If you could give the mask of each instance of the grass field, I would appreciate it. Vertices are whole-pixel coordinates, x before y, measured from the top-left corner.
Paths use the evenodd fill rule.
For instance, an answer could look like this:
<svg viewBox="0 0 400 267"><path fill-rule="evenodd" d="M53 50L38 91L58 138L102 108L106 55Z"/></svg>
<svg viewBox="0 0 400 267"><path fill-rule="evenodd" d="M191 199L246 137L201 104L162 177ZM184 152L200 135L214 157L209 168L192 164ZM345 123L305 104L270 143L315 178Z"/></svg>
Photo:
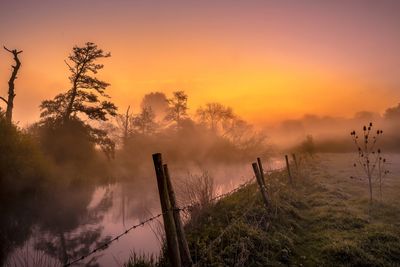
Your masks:
<svg viewBox="0 0 400 267"><path fill-rule="evenodd" d="M292 188L286 184L287 176L285 172L275 173L267 178L268 188L272 202L267 212L263 205L256 185L252 185L222 200L215 205L203 211L202 215L192 220L187 226L187 233L192 255L199 266L400 266L400 208L399 204L400 182L398 170L391 170L392 174L386 178L382 202L376 189L374 204L369 204L366 182L349 178L356 172L352 166L353 155L347 154L322 154L303 163L300 174L296 174L296 183ZM396 155L393 155L391 169L396 168Z"/></svg>

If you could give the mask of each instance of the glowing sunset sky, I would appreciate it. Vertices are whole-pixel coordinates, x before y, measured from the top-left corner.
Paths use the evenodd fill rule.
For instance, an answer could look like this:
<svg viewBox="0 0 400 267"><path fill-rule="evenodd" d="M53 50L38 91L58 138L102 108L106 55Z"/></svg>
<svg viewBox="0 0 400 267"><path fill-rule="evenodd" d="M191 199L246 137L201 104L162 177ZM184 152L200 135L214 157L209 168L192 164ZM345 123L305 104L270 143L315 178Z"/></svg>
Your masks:
<svg viewBox="0 0 400 267"><path fill-rule="evenodd" d="M0 42L10 48L16 48L25 51L21 55L22 67L16 85L15 119L23 124L37 120L39 115L38 105L41 101L69 88L67 67L64 62L73 45L91 41L113 54L111 58L104 60L105 67L99 76L112 84L109 93L122 112L128 104L137 109L143 94L152 91L163 91L168 94L177 89L186 91L189 95L189 103L192 113L199 105L212 101L218 101L231 106L242 116L254 122L266 122L299 117L306 113L340 116L352 116L356 111L367 110L381 112L400 101L400 1L367 0L353 1L299 1L208 1L62 0L43 0L0 0ZM0 56L0 95L5 96L12 59L8 53L1 49Z"/></svg>

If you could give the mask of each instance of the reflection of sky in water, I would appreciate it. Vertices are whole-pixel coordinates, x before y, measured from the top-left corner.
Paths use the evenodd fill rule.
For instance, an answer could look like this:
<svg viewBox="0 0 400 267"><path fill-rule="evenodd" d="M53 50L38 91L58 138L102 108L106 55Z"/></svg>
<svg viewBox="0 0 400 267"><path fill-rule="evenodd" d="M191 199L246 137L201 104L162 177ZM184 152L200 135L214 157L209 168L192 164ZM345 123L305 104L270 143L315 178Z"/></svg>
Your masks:
<svg viewBox="0 0 400 267"><path fill-rule="evenodd" d="M101 215L99 220L88 221L72 231L65 233L66 238L72 238L77 237L86 231L100 228L101 239L109 236L113 237L131 226L136 224L145 219L160 213L160 207L155 175L152 172L147 178L140 180L134 180L127 182L97 188L94 192L90 202L87 207L88 215L101 204L101 202L111 191L112 205L109 209L105 209ZM133 251L140 253L151 253L158 254L161 248L160 235L163 230L161 217L159 219L136 229L111 244L106 250L94 254L100 266L120 266L125 263ZM216 194L221 194L229 191L246 181L253 176L251 165L250 163L245 165L224 165L202 166L201 168L197 166L175 167L171 164L170 168L172 179L176 181L186 179L191 174L200 174L206 170L214 179L214 183ZM32 248L36 246L38 239L48 236L49 240L53 240L57 243L59 239L49 236L51 233L43 233L38 230L33 232L32 236L21 249L17 249L13 256L22 255L21 251L25 249L31 251L30 254L38 253ZM265 169L268 170L282 167L283 160L271 160L263 163ZM88 262L92 257L82 262ZM91 249L95 248L92 244Z"/></svg>

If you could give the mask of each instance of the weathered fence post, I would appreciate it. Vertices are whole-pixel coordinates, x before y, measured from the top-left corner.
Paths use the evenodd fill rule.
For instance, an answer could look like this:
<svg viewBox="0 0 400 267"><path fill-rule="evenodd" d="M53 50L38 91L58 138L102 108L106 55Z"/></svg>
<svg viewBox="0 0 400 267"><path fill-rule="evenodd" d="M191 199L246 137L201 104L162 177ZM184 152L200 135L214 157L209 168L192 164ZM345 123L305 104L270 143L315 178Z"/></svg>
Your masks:
<svg viewBox="0 0 400 267"><path fill-rule="evenodd" d="M299 172L299 168L297 160L296 155L294 152L292 155L293 160L295 164L296 172L298 173Z"/></svg>
<svg viewBox="0 0 400 267"><path fill-rule="evenodd" d="M188 245L185 234L183 224L180 217L180 211L179 211L177 206L176 199L171 180L167 164L164 164L163 167L166 180L169 197L173 211L173 215L175 223L179 246L180 254L182 265L182 266L186 267L190 267L193 265L192 260L190 255L190 251Z"/></svg>
<svg viewBox="0 0 400 267"><path fill-rule="evenodd" d="M293 185L292 177L291 173L290 168L288 157L288 155L285 155L286 164L289 180L290 184Z"/></svg>
<svg viewBox="0 0 400 267"><path fill-rule="evenodd" d="M162 209L164 225L166 237L168 254L171 262L172 266L181 267L181 260L180 256L178 240L177 235L171 204L168 195L167 182L165 176L162 162L162 158L160 153L152 154L156 174L161 206Z"/></svg>
<svg viewBox="0 0 400 267"><path fill-rule="evenodd" d="M264 186L266 186L264 174L264 171L261 160L259 157L257 159L258 165L262 180Z"/></svg>
<svg viewBox="0 0 400 267"><path fill-rule="evenodd" d="M263 198L264 203L266 208L268 208L269 204L268 196L266 190L265 186L263 183L260 172L259 168L257 163L252 163L253 170L255 174L258 184L259 185L261 194Z"/></svg>

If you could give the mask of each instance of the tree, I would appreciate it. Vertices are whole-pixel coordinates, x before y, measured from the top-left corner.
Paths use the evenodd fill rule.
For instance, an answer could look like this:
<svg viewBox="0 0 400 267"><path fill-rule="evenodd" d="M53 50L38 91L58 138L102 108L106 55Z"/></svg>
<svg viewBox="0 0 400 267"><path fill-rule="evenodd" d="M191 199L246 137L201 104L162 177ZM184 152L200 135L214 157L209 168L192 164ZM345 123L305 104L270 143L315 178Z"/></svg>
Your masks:
<svg viewBox="0 0 400 267"><path fill-rule="evenodd" d="M315 152L315 144L314 139L312 135L307 135L304 141L302 142L301 143L299 147L300 152L305 153L312 157L314 156Z"/></svg>
<svg viewBox="0 0 400 267"><path fill-rule="evenodd" d="M71 74L69 78L72 87L67 92L58 94L53 100L45 100L40 104L42 123L58 128L71 130L76 129L80 132L86 132L90 142L94 143L100 146L107 155L113 153L115 144L107 135L107 132L101 129L95 128L90 124L86 122L79 115L86 117L91 122L103 122L108 120L108 116L116 116L117 107L112 102L105 100L110 97L104 92L109 85L107 82L100 80L94 75L105 66L96 62L100 59L110 57L110 53L106 53L102 50L98 48L96 44L88 42L82 47L74 46L72 53L68 56L69 62L65 61Z"/></svg>
<svg viewBox="0 0 400 267"><path fill-rule="evenodd" d="M130 122L131 114L129 113L130 107L129 105L128 107L125 114L125 115L120 114L117 119L118 122L121 126L123 130L122 140L123 142L123 147L126 147L127 141L129 136L131 132L131 126L130 128L131 123Z"/></svg>
<svg viewBox="0 0 400 267"><path fill-rule="evenodd" d="M226 107L219 103L208 103L204 106L206 107L201 107L197 109L196 113L199 118L201 123L205 124L208 128L215 132L216 132L226 124L228 123L228 120L232 120L235 116L233 113L232 109L230 107Z"/></svg>
<svg viewBox="0 0 400 267"><path fill-rule="evenodd" d="M143 134L150 134L155 131L156 125L155 121L155 116L151 108L152 107L146 107L142 108L141 113L140 113L133 117L131 123L133 127L138 133Z"/></svg>
<svg viewBox="0 0 400 267"><path fill-rule="evenodd" d="M44 118L49 117L58 118L62 117L64 121L66 121L80 113L86 115L89 119L107 121L106 115L115 116L117 108L113 103L104 100L100 101L99 97L109 98L105 91L109 84L94 77L93 74L97 74L104 66L103 64L97 64L98 59L110 57L110 53L105 53L93 43L87 42L84 47L73 46L73 53L68 56L69 62L65 61L71 73L69 79L72 85L71 89L64 93L59 94L52 100L43 101L41 105L42 112L40 116Z"/></svg>
<svg viewBox="0 0 400 267"><path fill-rule="evenodd" d="M223 136L229 139L234 143L236 144L240 144L244 142L248 138L252 131L252 126L242 119L239 118L235 116L233 116L229 121L225 121L223 124L223 129L224 131Z"/></svg>
<svg viewBox="0 0 400 267"><path fill-rule="evenodd" d="M393 107L387 109L384 114L384 118L388 120L399 121L400 121L400 102L397 106Z"/></svg>
<svg viewBox="0 0 400 267"><path fill-rule="evenodd" d="M184 91L176 91L174 92L173 93L173 97L167 100L168 105L169 105L165 119L167 121L173 121L175 122L178 129L180 128L182 120L188 117L187 112L188 109L187 104L188 97Z"/></svg>
<svg viewBox="0 0 400 267"><path fill-rule="evenodd" d="M156 119L158 120L162 119L165 115L167 111L168 107L168 102L166 97L164 93L160 92L153 92L146 94L143 98L141 104L141 108L150 107L152 110L154 114Z"/></svg>
<svg viewBox="0 0 400 267"><path fill-rule="evenodd" d="M2 100L6 103L7 106L5 116L6 114L6 119L9 124L13 123L12 122L12 113L14 105L14 99L16 95L15 92L15 80L17 79L17 75L21 65L21 63L18 57L19 54L23 52L24 51L19 51L15 49L11 50L7 48L4 45L4 49L12 54L14 58L15 64L16 65L12 66L13 70L10 78L8 82L8 96L7 101L5 98L1 97L0 98Z"/></svg>

